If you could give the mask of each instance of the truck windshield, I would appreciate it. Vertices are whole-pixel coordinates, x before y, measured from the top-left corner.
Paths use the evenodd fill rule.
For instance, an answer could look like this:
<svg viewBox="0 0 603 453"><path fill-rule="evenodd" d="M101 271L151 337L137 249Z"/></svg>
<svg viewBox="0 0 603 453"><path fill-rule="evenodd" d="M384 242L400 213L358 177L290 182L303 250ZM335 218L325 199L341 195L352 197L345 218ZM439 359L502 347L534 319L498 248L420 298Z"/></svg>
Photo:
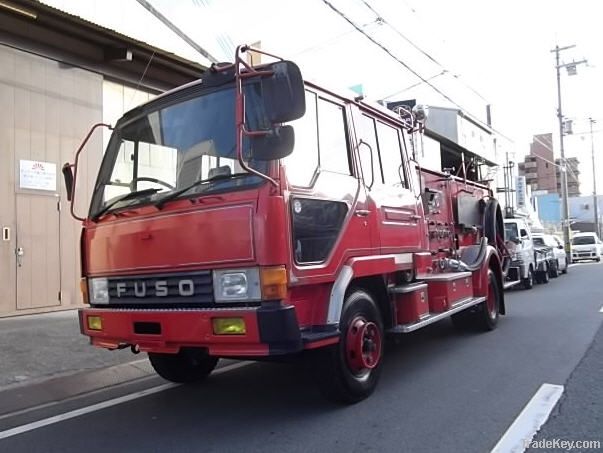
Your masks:
<svg viewBox="0 0 603 453"><path fill-rule="evenodd" d="M572 241L573 246L574 245L584 245L595 244L595 240L594 236L580 236L578 237L574 237Z"/></svg>
<svg viewBox="0 0 603 453"><path fill-rule="evenodd" d="M534 239L533 237L533 244L536 246L543 246L547 245L545 242L544 238L539 237L535 237Z"/></svg>
<svg viewBox="0 0 603 453"><path fill-rule="evenodd" d="M162 108L148 111L142 116L117 127L113 133L102 164L91 207L91 216L94 217L111 210L148 203L154 203L164 198L169 199L171 194L180 197L248 188L262 183L263 179L245 171L240 165L236 157L235 98L234 88L231 86L173 103L166 97ZM252 129L261 129L267 127L262 104L259 100L259 83L245 86L247 126ZM250 166L265 174L267 170L267 162L255 161L246 156ZM248 148L246 139L243 144L244 155ZM181 190L190 186L190 190Z"/></svg>
<svg viewBox="0 0 603 453"><path fill-rule="evenodd" d="M508 240L514 239L519 237L517 225L516 223L505 223L504 227L505 229L505 239Z"/></svg>

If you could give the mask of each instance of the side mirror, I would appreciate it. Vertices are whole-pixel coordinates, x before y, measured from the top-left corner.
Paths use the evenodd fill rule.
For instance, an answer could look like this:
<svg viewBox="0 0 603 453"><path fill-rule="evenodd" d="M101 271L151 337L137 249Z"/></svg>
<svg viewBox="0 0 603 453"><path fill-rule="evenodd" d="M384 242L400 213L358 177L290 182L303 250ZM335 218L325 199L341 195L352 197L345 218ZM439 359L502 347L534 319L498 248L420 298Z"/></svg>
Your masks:
<svg viewBox="0 0 603 453"><path fill-rule="evenodd" d="M72 200L73 191L74 185L74 177L73 172L72 165L66 162L62 168L62 172L65 184L67 196L67 199L70 203Z"/></svg>
<svg viewBox="0 0 603 453"><path fill-rule="evenodd" d="M271 76L262 78L261 84L262 88L262 94L265 110L267 117L272 124L282 123L292 121L301 118L306 112L304 84L300 69L295 63L288 61L280 61L268 65L265 69L274 72Z"/></svg>
<svg viewBox="0 0 603 453"><path fill-rule="evenodd" d="M255 160L264 161L277 160L286 157L292 153L294 146L295 139L294 130L291 125L274 127L268 134L253 136L250 137L251 151L251 157Z"/></svg>
<svg viewBox="0 0 603 453"><path fill-rule="evenodd" d="M526 230L524 229L520 229L520 236L523 240L523 238L527 238L528 236L528 234Z"/></svg>
<svg viewBox="0 0 603 453"><path fill-rule="evenodd" d="M560 249L564 249L564 246L562 245L558 245L558 247L556 248Z"/></svg>

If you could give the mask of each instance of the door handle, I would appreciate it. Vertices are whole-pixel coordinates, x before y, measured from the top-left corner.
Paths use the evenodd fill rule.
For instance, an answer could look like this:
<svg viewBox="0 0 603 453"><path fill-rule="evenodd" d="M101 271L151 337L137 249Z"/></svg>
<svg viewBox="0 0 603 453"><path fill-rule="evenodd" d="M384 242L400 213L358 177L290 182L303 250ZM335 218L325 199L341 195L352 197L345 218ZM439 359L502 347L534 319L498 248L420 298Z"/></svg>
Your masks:
<svg viewBox="0 0 603 453"><path fill-rule="evenodd" d="M23 247L17 247L15 251L17 262L18 267L21 267L22 265L22 258L24 255L24 251Z"/></svg>
<svg viewBox="0 0 603 453"><path fill-rule="evenodd" d="M370 213L370 211L368 210L358 209L354 211L354 213L355 215L361 217L367 217Z"/></svg>
<svg viewBox="0 0 603 453"><path fill-rule="evenodd" d="M422 217L419 215L410 215L410 218L413 220L420 220Z"/></svg>

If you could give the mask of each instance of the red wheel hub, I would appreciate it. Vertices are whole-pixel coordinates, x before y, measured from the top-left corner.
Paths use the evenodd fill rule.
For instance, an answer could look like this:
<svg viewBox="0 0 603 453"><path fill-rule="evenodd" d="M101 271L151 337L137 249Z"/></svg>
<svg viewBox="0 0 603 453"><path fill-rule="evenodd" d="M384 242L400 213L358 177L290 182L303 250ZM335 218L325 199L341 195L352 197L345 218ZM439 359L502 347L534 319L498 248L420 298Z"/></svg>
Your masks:
<svg viewBox="0 0 603 453"><path fill-rule="evenodd" d="M360 372L372 369L378 365L381 355L382 341L380 332L378 327L373 321L367 321L363 316L357 316L350 324L347 332L346 341L346 358L348 365L353 372Z"/></svg>

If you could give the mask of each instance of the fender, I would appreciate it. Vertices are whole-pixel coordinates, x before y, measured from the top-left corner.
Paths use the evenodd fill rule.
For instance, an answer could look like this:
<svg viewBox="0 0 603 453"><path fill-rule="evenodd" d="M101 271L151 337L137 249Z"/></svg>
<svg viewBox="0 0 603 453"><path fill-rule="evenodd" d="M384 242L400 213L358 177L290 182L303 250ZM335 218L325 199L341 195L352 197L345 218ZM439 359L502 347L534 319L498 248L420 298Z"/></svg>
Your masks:
<svg viewBox="0 0 603 453"><path fill-rule="evenodd" d="M346 292L351 281L355 278L376 275L385 275L408 267L413 261L412 253L404 253L400 254L378 255L350 258L342 267L339 272L331 290L327 315L327 324L338 324L340 319Z"/></svg>
<svg viewBox="0 0 603 453"><path fill-rule="evenodd" d="M488 270L492 269L495 273L502 297L501 304L499 308L499 313L504 315L506 313L504 301L504 293L502 285L504 279L502 271L502 264L497 251L494 247L489 245L487 248L485 258L480 269L475 271L472 276L474 289L474 295L479 296L487 296L488 278Z"/></svg>

